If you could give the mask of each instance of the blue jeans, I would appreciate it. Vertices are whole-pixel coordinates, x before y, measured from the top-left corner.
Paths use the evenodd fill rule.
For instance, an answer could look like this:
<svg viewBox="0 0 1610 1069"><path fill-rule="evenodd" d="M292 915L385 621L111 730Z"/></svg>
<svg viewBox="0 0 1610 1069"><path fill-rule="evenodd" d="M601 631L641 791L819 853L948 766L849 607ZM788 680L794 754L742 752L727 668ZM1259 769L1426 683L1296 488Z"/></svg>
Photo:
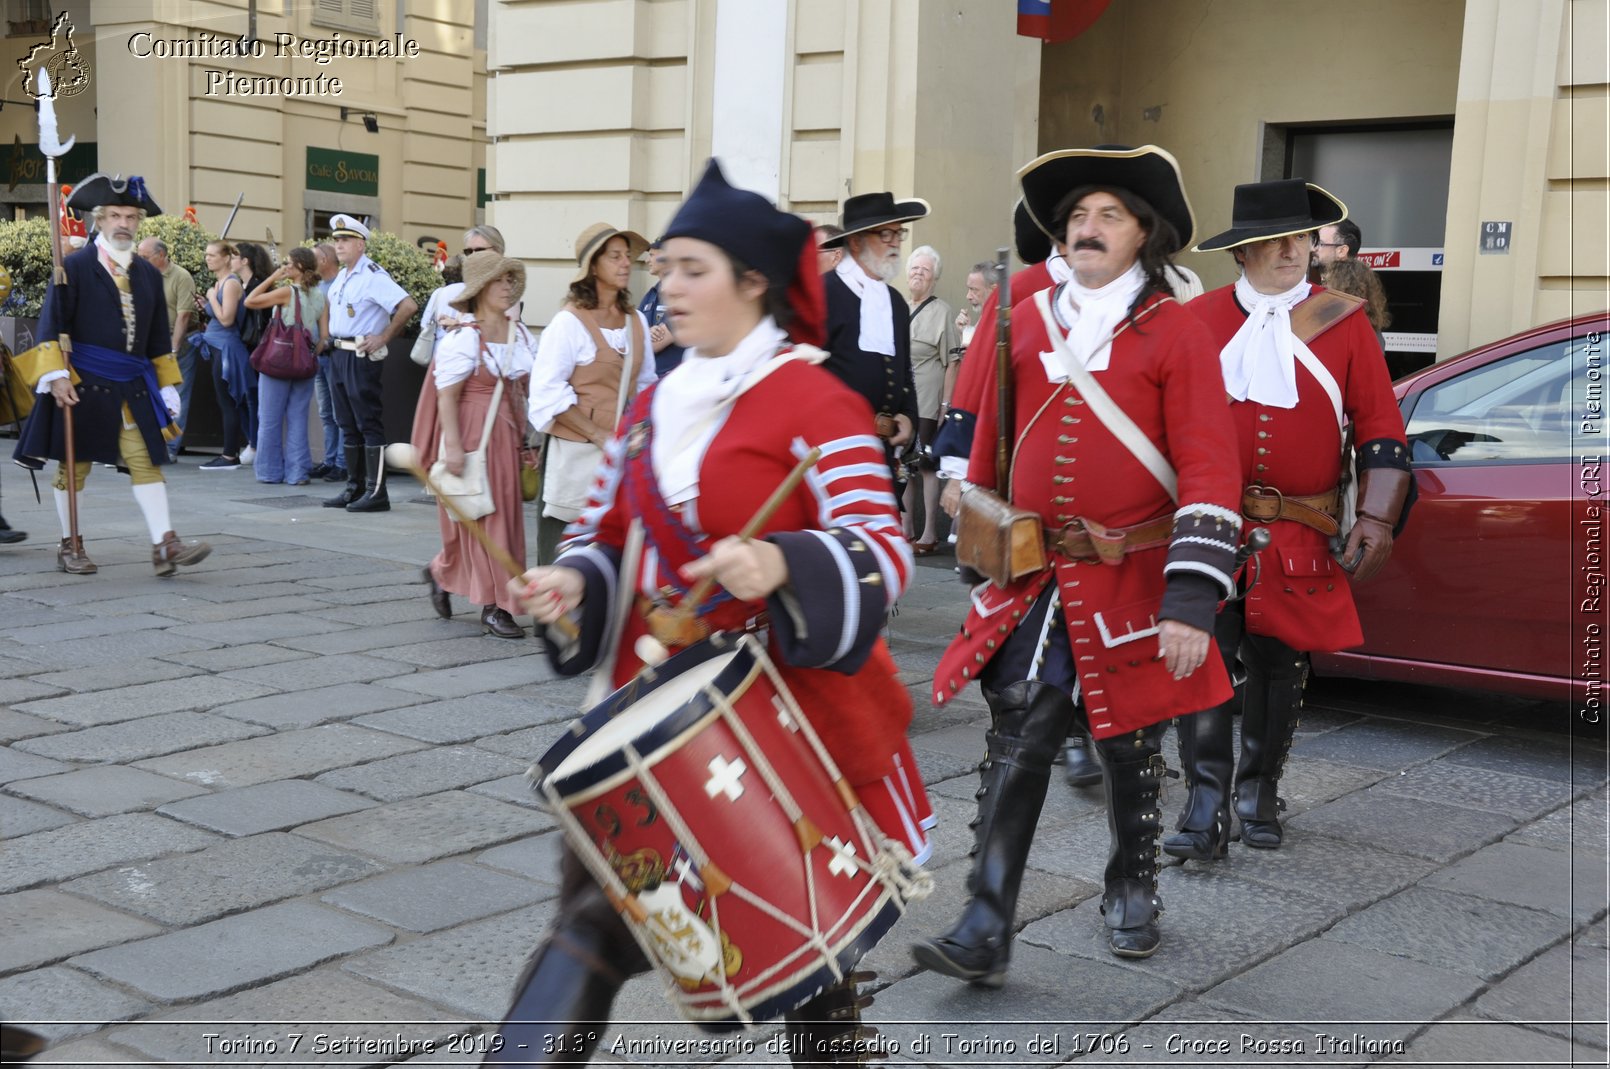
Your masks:
<svg viewBox="0 0 1610 1069"><path fill-rule="evenodd" d="M317 357L317 371L313 380L319 415L322 424L325 453L324 463L332 467L345 468L342 434L335 417L328 377L330 358L326 353Z"/></svg>
<svg viewBox="0 0 1610 1069"><path fill-rule="evenodd" d="M308 433L308 419L314 388L312 379L290 380L258 375L258 404L259 436L254 466L257 481L269 483L296 483L307 479L312 464Z"/></svg>

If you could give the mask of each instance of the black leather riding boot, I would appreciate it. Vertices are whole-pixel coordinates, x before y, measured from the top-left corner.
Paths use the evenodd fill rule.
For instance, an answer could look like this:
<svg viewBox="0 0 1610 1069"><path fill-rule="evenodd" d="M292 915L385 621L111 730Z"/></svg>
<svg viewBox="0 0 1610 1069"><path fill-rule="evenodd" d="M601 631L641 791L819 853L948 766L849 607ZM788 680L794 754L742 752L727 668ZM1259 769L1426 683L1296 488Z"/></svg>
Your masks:
<svg viewBox="0 0 1610 1069"><path fill-rule="evenodd" d="M1186 804L1179 818L1176 834L1163 839L1162 851L1171 856L1192 860L1215 860L1226 856L1231 830L1229 798L1234 759L1232 712L1235 705L1233 701L1178 718L1176 725L1179 733L1181 762L1188 791Z"/></svg>
<svg viewBox="0 0 1610 1069"><path fill-rule="evenodd" d="M365 452L362 446L343 445L343 451L347 473L347 481L343 490L334 497L325 500L322 506L328 508L345 508L363 495L365 486Z"/></svg>
<svg viewBox="0 0 1610 1069"><path fill-rule="evenodd" d="M800 1067L822 1067L838 1065L860 1066L868 1064L877 1029L861 1025L861 1011L874 1003L873 995L858 995L857 985L871 982L877 975L869 971L850 972L844 980L831 986L796 1009L785 1014L787 1048L791 1064Z"/></svg>
<svg viewBox="0 0 1610 1069"><path fill-rule="evenodd" d="M1161 942L1157 919L1163 908L1157 892L1157 837L1162 825L1158 802L1162 777L1168 773L1160 749L1165 725L1157 724L1131 734L1098 740L1097 747L1104 765L1111 848L1105 875L1105 889L1101 910L1110 931L1110 948L1117 957L1148 958Z"/></svg>
<svg viewBox="0 0 1610 1069"><path fill-rule="evenodd" d="M1277 796L1279 781L1297 729L1308 664L1307 655L1269 637L1248 635L1243 646L1243 659L1248 671L1244 700L1240 759L1235 778L1234 811L1241 824L1243 844L1260 849L1279 848L1284 834L1278 816L1286 804Z"/></svg>
<svg viewBox="0 0 1610 1069"><path fill-rule="evenodd" d="M346 510L352 512L390 511L390 503L386 488L386 470L382 446L365 446L363 450L366 468L365 490L363 496L347 505Z"/></svg>
<svg viewBox="0 0 1610 1069"><path fill-rule="evenodd" d="M993 729L986 735L987 754L980 768L979 809L973 824L976 836L968 888L971 897L958 922L947 934L913 945L915 961L929 969L986 987L1001 987L1005 981L1017 901L1028 854L1048 786L1052 761L1068 729L1074 706L1066 693L1046 683L1024 681L1013 683L998 694L983 691L992 713Z"/></svg>
<svg viewBox="0 0 1610 1069"><path fill-rule="evenodd" d="M585 1064L607 1025L613 1000L627 978L650 967L630 932L579 859L566 847L562 863L561 903L558 917L518 983L513 1004L497 1033L502 1042L498 1050L487 1054L482 1064L512 1066Z"/></svg>
<svg viewBox="0 0 1610 1069"><path fill-rule="evenodd" d="M1102 775L1101 767L1094 755L1092 742L1087 732L1081 727L1076 727L1067 737L1063 753L1065 768L1064 772L1066 781L1070 786L1081 787L1100 784Z"/></svg>

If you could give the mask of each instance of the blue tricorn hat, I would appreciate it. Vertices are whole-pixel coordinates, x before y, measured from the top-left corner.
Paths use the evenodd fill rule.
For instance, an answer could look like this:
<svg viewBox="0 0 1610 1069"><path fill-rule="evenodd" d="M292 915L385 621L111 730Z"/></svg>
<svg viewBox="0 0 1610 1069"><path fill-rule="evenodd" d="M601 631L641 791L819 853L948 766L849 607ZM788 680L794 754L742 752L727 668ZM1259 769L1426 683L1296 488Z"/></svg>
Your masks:
<svg viewBox="0 0 1610 1069"><path fill-rule="evenodd" d="M66 206L76 211L87 212L102 206L129 206L141 209L149 216L161 215L161 208L151 199L143 177L131 175L128 179L116 178L97 172L78 182L68 200Z"/></svg>
<svg viewBox="0 0 1610 1069"><path fill-rule="evenodd" d="M730 186L717 160L712 157L704 173L662 235L662 243L677 238L691 238L712 243L749 268L760 272L774 289L784 289L793 319L785 328L795 342L819 346L825 342L826 300L822 280L817 268L811 223L801 217L779 209L761 194Z"/></svg>
<svg viewBox="0 0 1610 1069"><path fill-rule="evenodd" d="M666 229L660 242L679 237L692 237L718 246L748 267L760 272L774 285L788 286L796 276L804 243L811 234L811 225L802 217L780 210L761 194L730 186L717 160L712 157L700 179Z"/></svg>

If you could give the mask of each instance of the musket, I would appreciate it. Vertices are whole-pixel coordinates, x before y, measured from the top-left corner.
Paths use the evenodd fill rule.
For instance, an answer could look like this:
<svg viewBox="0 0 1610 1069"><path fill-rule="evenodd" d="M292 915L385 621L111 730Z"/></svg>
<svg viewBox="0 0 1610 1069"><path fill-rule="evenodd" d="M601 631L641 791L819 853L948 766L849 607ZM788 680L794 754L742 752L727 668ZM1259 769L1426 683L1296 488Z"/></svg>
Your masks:
<svg viewBox="0 0 1610 1069"><path fill-rule="evenodd" d="M1009 476L1010 478L1013 410L1013 386L1011 368L1011 335L1010 324L1011 312L1009 266L1010 249L1001 246L997 253L996 268L997 280L997 331L996 360L998 424L995 459L996 477L995 491L1005 500L1010 500Z"/></svg>
<svg viewBox="0 0 1610 1069"><path fill-rule="evenodd" d="M52 287L64 287L67 283L60 247L60 208L56 161L73 147L77 138L70 136L64 144L59 139L52 88L47 70L41 66L37 76L39 147L47 161L47 206L50 225L52 268ZM72 404L62 404L64 438L64 478L68 500L68 525L73 547L81 551L81 538L78 526L75 432ZM58 337L64 367L71 383L71 336L62 331Z"/></svg>
<svg viewBox="0 0 1610 1069"><path fill-rule="evenodd" d="M218 236L219 241L225 240L232 224L235 219L244 197L244 192L241 192L238 196L225 223Z"/></svg>

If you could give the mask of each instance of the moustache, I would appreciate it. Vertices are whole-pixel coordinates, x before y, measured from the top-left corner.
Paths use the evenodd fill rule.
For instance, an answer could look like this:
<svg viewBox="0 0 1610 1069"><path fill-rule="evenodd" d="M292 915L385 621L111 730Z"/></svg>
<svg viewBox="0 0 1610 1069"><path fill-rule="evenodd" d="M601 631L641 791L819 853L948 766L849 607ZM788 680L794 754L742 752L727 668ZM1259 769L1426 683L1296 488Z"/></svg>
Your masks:
<svg viewBox="0 0 1610 1069"><path fill-rule="evenodd" d="M1075 251L1085 250L1098 251L1103 252L1107 251L1105 244L1098 239L1092 238L1090 239L1082 239L1076 242L1074 246Z"/></svg>

